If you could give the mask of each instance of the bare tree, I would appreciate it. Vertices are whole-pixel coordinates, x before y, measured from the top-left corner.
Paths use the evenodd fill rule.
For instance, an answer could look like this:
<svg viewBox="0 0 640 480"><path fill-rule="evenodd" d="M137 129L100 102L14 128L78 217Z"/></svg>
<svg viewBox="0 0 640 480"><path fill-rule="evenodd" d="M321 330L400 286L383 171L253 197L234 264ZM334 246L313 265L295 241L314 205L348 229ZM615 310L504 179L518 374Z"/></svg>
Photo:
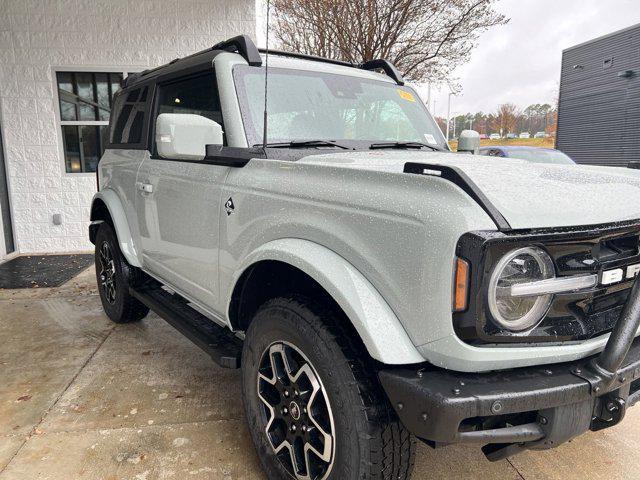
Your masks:
<svg viewBox="0 0 640 480"><path fill-rule="evenodd" d="M376 58L385 58L393 62L408 79L414 81L447 80L456 66L467 61L479 34L493 26L506 23L508 19L494 10L494 0L272 0L275 35L283 49L359 63Z"/></svg>
<svg viewBox="0 0 640 480"><path fill-rule="evenodd" d="M498 110L493 118L491 127L502 135L512 132L516 128L517 120L520 114L515 104L510 103L506 103L499 106Z"/></svg>

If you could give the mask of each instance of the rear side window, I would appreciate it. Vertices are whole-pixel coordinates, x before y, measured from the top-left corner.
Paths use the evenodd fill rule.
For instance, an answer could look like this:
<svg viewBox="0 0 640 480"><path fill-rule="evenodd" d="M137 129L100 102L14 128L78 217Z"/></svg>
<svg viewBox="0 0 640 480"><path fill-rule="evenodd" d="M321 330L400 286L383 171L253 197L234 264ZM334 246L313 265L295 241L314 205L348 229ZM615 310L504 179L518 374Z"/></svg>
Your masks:
<svg viewBox="0 0 640 480"><path fill-rule="evenodd" d="M199 74L168 83L159 85L158 104L157 114L167 113L188 114L194 114L203 116L212 120L222 125L224 130L221 108L216 83L214 72L213 70Z"/></svg>
<svg viewBox="0 0 640 480"><path fill-rule="evenodd" d="M143 142L143 135L147 109L146 106L147 92L149 87L144 86L118 95L115 100L114 114L110 128L110 144L137 146Z"/></svg>

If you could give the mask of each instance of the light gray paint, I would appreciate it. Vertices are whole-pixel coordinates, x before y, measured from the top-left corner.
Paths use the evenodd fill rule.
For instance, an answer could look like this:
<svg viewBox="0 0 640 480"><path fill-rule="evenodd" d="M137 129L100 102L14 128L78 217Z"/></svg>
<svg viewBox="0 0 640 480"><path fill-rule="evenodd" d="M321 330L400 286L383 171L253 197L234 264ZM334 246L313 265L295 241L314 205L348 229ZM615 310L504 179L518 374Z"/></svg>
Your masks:
<svg viewBox="0 0 640 480"><path fill-rule="evenodd" d="M137 180L153 184L153 198L144 198L144 192L134 192L136 209L126 208L133 241L143 253L143 268L209 312L216 321L229 323L228 310L230 296L243 271L258 260L279 260L298 267L316 279L341 305L373 357L388 364L413 363L426 359L439 366L464 371L481 371L562 361L583 357L602 349L607 337L563 346L473 347L462 342L454 334L451 309L452 279L456 245L462 234L476 230L498 230L484 210L457 186L436 176L402 173L405 161L458 166L472 179L514 228L539 228L597 224L640 218L640 179L637 172L575 166L533 164L520 160L424 151L389 151L331 152L294 161L252 159L243 169L150 159L147 151L142 155L108 150L99 167L115 185L103 184L119 193L115 198L130 202L131 178L117 178L116 173L129 156L132 169L141 166ZM312 62L300 62L296 68L335 69L360 76L379 74ZM228 198L233 198L235 211L228 216L222 207ZM282 59L282 63L295 64L292 59ZM216 64L218 74L226 70Z"/></svg>
<svg viewBox="0 0 640 480"><path fill-rule="evenodd" d="M222 53L214 58L213 64L215 69L216 78L220 99L221 108L225 125L225 133L228 146L242 148L248 148L247 140L244 132L244 128L232 73L233 69L236 65L249 65L240 55L229 53Z"/></svg>
<svg viewBox="0 0 640 480"><path fill-rule="evenodd" d="M424 358L420 355L411 341L401 323L382 296L365 277L343 258L327 248L315 243L295 238L286 238L269 242L257 248L243 259L229 285L235 285L242 272L257 262L264 260L277 260L291 265L310 275L328 292L349 318L360 336L372 357L386 364L406 364L423 362Z"/></svg>
<svg viewBox="0 0 640 480"><path fill-rule="evenodd" d="M139 168L138 181L153 186L153 193L138 191L135 198L139 230L141 234L141 251L143 268L154 274L168 284L177 286L189 296L219 313L218 284L217 280L219 235L218 222L223 211L221 203L221 188L230 169L226 167L160 159L154 159L147 157Z"/></svg>

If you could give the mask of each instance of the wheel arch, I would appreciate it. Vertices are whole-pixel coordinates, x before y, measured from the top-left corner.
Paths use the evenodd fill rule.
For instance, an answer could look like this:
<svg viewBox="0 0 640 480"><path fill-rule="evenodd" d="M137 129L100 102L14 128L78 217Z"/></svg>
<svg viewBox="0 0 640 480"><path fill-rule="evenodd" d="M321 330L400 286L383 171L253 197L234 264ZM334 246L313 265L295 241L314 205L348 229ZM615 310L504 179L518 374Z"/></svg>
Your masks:
<svg viewBox="0 0 640 480"><path fill-rule="evenodd" d="M342 257L325 247L310 241L298 239L282 239L270 242L258 248L244 259L232 284L227 311L232 330L245 330L258 307L268 299L285 293L290 285L294 285L297 293L304 293L312 295L325 295L338 306L352 326L372 358L386 364L407 364L425 362L424 358L417 351L397 317L380 294L360 272Z"/></svg>
<svg viewBox="0 0 640 480"><path fill-rule="evenodd" d="M100 223L107 222L111 224L114 229L121 250L128 263L132 266L139 267L141 266L127 220L125 212L119 197L113 190L102 190L94 195L91 206L90 218L91 222L89 235L93 244L95 237L95 232Z"/></svg>

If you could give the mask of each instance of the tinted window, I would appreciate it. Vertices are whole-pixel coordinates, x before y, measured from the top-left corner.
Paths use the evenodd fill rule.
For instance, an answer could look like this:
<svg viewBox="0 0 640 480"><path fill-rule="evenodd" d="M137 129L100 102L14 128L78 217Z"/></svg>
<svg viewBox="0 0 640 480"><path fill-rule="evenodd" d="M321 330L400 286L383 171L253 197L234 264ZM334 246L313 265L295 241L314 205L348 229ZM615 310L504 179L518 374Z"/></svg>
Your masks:
<svg viewBox="0 0 640 480"><path fill-rule="evenodd" d="M213 71L206 73L169 83L160 86L158 109L158 114L169 113L197 114L208 118L222 125L222 114Z"/></svg>
<svg viewBox="0 0 640 480"><path fill-rule="evenodd" d="M116 97L114 112L114 120L111 125L111 134L110 141L114 144L130 144L132 145L141 143L143 139L144 123L145 118L147 93L148 87L144 86L122 94Z"/></svg>

